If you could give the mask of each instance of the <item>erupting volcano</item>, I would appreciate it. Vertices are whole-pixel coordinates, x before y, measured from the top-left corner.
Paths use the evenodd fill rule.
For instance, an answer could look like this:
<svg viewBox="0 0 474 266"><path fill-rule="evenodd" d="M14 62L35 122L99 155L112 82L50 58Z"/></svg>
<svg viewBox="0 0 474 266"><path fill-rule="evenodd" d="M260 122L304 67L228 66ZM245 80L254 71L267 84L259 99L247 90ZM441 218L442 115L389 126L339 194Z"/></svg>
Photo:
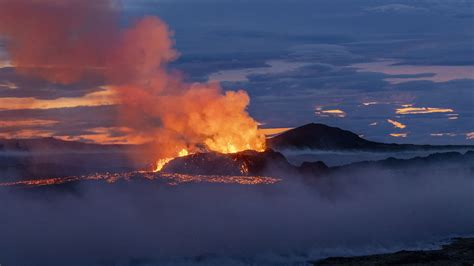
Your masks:
<svg viewBox="0 0 474 266"><path fill-rule="evenodd" d="M218 83L188 83L180 72L166 68L167 64L176 59L179 53L174 49L173 33L169 30L167 25L157 17L149 16L133 22L130 27L124 29L119 26L119 4L113 0L81 0L61 1L53 0L31 1L4 0L0 3L0 35L7 37L7 48L11 63L19 73L42 78L55 83L70 84L91 80L103 80L102 88L111 92L109 101L114 102L118 108L116 126L126 128L130 138L138 138L150 143L149 148L144 155L155 161L154 171L158 171L173 158L203 151L213 151L223 153L233 153L246 150L264 151L265 147L265 136L258 132L258 123L245 111L250 102L247 93L243 91L224 91Z"/></svg>

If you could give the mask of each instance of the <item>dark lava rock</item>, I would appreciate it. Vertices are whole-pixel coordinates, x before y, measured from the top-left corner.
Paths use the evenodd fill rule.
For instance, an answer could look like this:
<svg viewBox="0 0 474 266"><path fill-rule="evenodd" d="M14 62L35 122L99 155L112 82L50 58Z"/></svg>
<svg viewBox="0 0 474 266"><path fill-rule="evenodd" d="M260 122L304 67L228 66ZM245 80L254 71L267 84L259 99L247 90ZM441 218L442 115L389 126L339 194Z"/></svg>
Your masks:
<svg viewBox="0 0 474 266"><path fill-rule="evenodd" d="M412 174L419 174L424 172L426 167L431 167L438 170L451 171L468 167L474 167L474 152L467 152L464 154L456 152L437 153L424 157L417 157L409 159L400 159L390 158L378 161L368 161L353 163L348 165L332 167L328 167L325 163L320 161L314 162L304 162L298 167L291 164L286 159L281 153L269 149L264 152L247 151L231 154L222 154L213 152L205 153L198 153L183 157L176 158L164 166L162 172L167 173L175 173L195 175L225 175L266 176L281 177L281 178L298 176L311 177L321 177L321 176L341 173L345 174L356 171L371 169L387 169L401 171L416 171Z"/></svg>
<svg viewBox="0 0 474 266"><path fill-rule="evenodd" d="M313 263L313 265L474 265L474 238L456 238L454 242L448 245L444 245L441 250L421 251L400 251L395 253L352 257L337 257L329 258Z"/></svg>
<svg viewBox="0 0 474 266"><path fill-rule="evenodd" d="M165 165L162 172L200 175L265 175L280 176L285 173L297 172L297 167L291 165L281 153L271 150L267 150L263 152L250 151L250 150L232 154L224 154L212 152L206 153L198 153L183 157L176 158Z"/></svg>

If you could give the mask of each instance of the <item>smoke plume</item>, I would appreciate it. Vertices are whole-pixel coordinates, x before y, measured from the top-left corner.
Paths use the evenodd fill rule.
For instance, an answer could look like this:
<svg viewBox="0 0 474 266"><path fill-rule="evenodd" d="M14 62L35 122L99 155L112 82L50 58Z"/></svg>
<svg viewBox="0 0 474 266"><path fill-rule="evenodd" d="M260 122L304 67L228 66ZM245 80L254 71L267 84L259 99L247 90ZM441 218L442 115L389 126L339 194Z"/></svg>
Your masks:
<svg viewBox="0 0 474 266"><path fill-rule="evenodd" d="M120 6L115 0L73 0L69 1L47 0L1 0L0 5L0 35L6 37L7 42L6 47L12 63L19 73L42 78L54 83L71 84L88 78L101 78L108 87L112 88L117 98L120 111L118 121L131 129L130 134L152 141L157 145L150 146L152 155L158 158L176 156L180 150L185 149L192 151L209 150L228 153L249 149L260 150L264 149L265 137L257 132L257 122L249 116L246 110L249 103L249 96L243 91L230 91L224 92L218 83L187 83L179 72L167 69L167 64L177 58L179 54L173 47L174 43L173 35L166 24L158 18L150 16L135 21L127 28L119 27Z"/></svg>

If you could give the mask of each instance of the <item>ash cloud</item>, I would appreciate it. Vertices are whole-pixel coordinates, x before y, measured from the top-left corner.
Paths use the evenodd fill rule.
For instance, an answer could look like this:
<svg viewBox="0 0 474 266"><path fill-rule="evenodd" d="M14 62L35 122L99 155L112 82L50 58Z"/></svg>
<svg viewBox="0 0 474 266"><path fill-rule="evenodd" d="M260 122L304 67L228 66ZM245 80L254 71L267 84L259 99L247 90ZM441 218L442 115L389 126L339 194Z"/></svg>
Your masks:
<svg viewBox="0 0 474 266"><path fill-rule="evenodd" d="M158 159L176 156L180 150L185 149L195 152L203 147L207 150L223 152L235 152L249 149L264 150L265 136L258 132L258 124L246 111L250 99L244 90L224 92L218 83L189 83L185 81L182 74L166 67L180 55L174 47L173 33L162 20L154 16L144 16L124 28L120 26L120 6L116 0L73 0L66 3L55 0L38 1L14 0L5 0L0 3L0 35L6 37L6 50L16 71L27 76L41 78L55 83L68 85L95 77L103 80L113 90L113 95L107 94L108 104L117 103L119 108L116 125L123 124L130 129L130 138L138 138L148 142L159 143L151 146L146 156Z"/></svg>
<svg viewBox="0 0 474 266"><path fill-rule="evenodd" d="M473 196L474 182L471 168L442 163L431 167L418 166L416 175L413 171L394 171L381 168L366 168L310 181L302 181L296 177L274 186L190 185L168 187L138 182L103 185L83 183L63 192L44 190L17 193L0 191L0 210L3 215L1 224L0 259L3 263L48 265L113 263L122 265L171 264L199 264L298 263L333 255L349 255L393 251L405 248L428 248L451 236L473 234L474 215Z"/></svg>

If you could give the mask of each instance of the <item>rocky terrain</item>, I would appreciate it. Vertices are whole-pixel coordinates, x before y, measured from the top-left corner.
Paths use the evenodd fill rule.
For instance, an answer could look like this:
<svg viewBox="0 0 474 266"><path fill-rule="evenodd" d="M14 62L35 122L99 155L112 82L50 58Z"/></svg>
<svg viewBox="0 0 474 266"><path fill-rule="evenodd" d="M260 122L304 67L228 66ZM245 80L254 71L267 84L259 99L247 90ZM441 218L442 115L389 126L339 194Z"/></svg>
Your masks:
<svg viewBox="0 0 474 266"><path fill-rule="evenodd" d="M443 245L440 250L401 251L389 254L382 254L365 256L351 257L334 257L325 259L317 262L313 262L313 265L341 265L339 266L348 265L346 266L355 265L431 265L474 265L474 238L458 238L453 240L453 242L447 245Z"/></svg>
<svg viewBox="0 0 474 266"><path fill-rule="evenodd" d="M163 168L163 172L168 173L173 173L203 175L226 175L273 176L281 178L291 178L295 176L299 176L315 178L339 174L349 173L359 171L365 171L369 169L382 169L390 171L403 171L407 173L416 174L423 171L428 168L443 172L466 170L474 174L474 151L469 151L465 153L457 152L453 152L435 153L428 156L405 159L390 158L376 161L364 161L336 167L328 167L325 163L320 161L312 162L304 162L299 166L291 165L281 153L269 149L264 152L246 151L233 154L205 153L199 153L174 159Z"/></svg>

